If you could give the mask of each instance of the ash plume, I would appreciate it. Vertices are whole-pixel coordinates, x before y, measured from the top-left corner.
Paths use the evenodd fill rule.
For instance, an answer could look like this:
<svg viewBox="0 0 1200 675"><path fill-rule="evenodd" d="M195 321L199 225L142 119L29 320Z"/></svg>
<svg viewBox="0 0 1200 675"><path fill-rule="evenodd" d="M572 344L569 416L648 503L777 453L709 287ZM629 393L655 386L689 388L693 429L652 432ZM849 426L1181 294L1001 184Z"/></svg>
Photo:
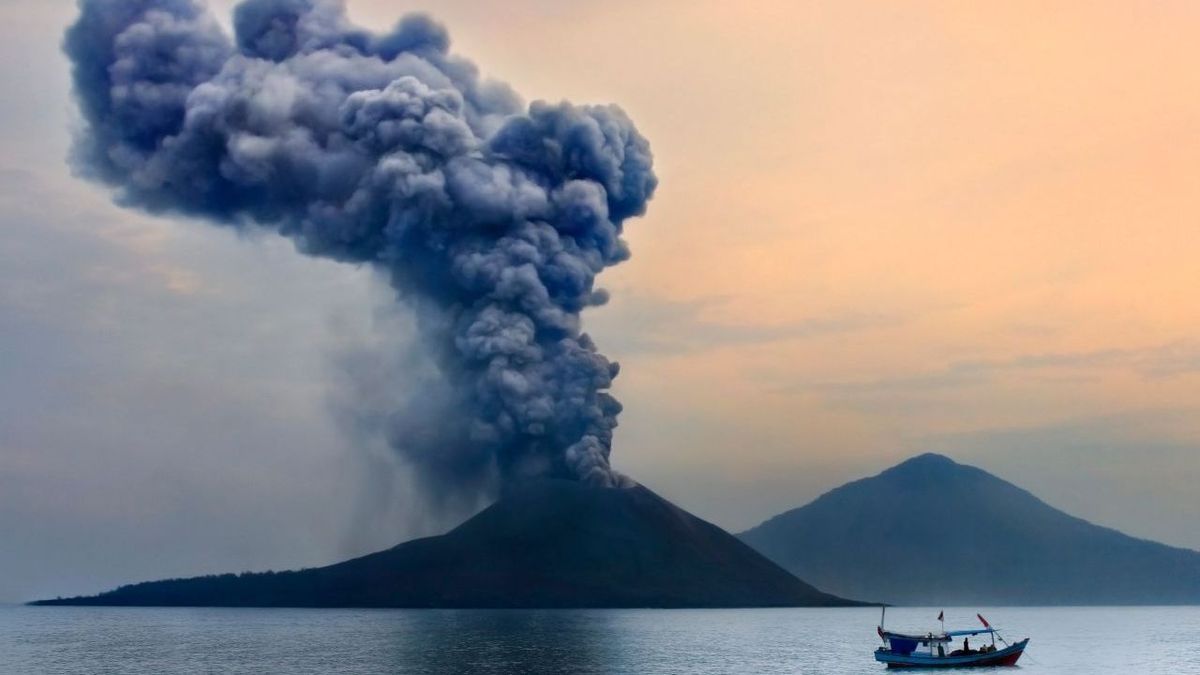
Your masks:
<svg viewBox="0 0 1200 675"><path fill-rule="evenodd" d="M643 213L656 185L649 145L619 107L537 102L526 106L507 85L482 78L473 63L450 53L447 31L424 15L405 16L390 32L378 34L351 25L340 0L245 0L235 11L231 38L202 4L194 0L79 0L80 15L64 39L83 125L72 152L77 173L112 187L119 204L155 213L186 215L237 229L271 230L291 239L302 254L378 268L414 317L421 340L429 349L437 380L387 411L384 427L389 444L436 490L471 490L524 476L555 476L615 487L629 481L610 468L609 457L620 405L608 392L618 370L581 330L580 311L604 303L607 295L595 285L597 274L630 255L621 235L625 220Z"/></svg>

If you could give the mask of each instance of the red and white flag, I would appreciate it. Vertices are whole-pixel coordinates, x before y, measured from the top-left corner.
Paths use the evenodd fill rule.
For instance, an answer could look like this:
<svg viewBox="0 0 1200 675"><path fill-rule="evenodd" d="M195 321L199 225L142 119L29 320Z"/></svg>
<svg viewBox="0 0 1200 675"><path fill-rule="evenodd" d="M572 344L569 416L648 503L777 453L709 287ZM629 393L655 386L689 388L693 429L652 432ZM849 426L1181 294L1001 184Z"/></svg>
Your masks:
<svg viewBox="0 0 1200 675"><path fill-rule="evenodd" d="M988 622L981 614L977 614L977 616L981 622L986 628L990 628L990 624Z"/></svg>

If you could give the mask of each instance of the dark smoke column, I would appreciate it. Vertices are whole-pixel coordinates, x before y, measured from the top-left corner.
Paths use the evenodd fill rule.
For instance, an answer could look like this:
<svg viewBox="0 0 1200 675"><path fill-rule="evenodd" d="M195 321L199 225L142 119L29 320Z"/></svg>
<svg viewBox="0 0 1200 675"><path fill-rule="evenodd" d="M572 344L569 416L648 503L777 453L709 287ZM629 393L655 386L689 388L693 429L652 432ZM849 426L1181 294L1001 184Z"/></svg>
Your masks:
<svg viewBox="0 0 1200 675"><path fill-rule="evenodd" d="M389 441L424 477L444 489L477 488L497 479L548 475L616 486L628 481L608 466L619 403L607 393L618 370L581 331L580 312L607 299L594 283L598 272L629 257L621 236L624 220L643 213L656 185L649 145L619 108L536 102L526 108L505 84L480 79L474 64L450 54L445 29L423 16L405 16L389 34L375 34L350 25L340 0L248 0L236 8L232 42L204 6L192 0L80 0L81 17L66 33L64 48L72 62L75 93L86 125L73 150L77 172L113 187L120 204L153 212L189 215L234 228L268 228L290 238L303 254L374 266L386 275L401 301L416 309L421 334L434 356L442 384L394 412L388 422Z"/></svg>

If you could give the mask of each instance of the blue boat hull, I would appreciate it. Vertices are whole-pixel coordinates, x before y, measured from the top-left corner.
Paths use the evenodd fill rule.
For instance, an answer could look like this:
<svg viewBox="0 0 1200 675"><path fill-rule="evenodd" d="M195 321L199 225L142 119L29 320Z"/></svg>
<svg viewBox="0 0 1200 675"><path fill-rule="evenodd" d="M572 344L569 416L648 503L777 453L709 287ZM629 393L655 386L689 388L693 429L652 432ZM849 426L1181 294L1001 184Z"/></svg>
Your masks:
<svg viewBox="0 0 1200 675"><path fill-rule="evenodd" d="M891 668L950 668L1012 666L1016 664L1023 652L1029 640L1027 638L1006 648L992 652L940 657L914 653L906 654L898 654L882 648L875 651L875 659Z"/></svg>

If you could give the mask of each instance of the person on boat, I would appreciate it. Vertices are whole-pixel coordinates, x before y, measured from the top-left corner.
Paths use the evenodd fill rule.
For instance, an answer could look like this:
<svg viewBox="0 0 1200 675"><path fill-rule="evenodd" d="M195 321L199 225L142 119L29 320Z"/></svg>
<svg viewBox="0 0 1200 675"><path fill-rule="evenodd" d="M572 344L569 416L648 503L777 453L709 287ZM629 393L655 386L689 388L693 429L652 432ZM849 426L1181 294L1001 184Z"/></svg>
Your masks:
<svg viewBox="0 0 1200 675"><path fill-rule="evenodd" d="M964 637L963 650L964 654L971 654L972 652L969 645L969 637Z"/></svg>

